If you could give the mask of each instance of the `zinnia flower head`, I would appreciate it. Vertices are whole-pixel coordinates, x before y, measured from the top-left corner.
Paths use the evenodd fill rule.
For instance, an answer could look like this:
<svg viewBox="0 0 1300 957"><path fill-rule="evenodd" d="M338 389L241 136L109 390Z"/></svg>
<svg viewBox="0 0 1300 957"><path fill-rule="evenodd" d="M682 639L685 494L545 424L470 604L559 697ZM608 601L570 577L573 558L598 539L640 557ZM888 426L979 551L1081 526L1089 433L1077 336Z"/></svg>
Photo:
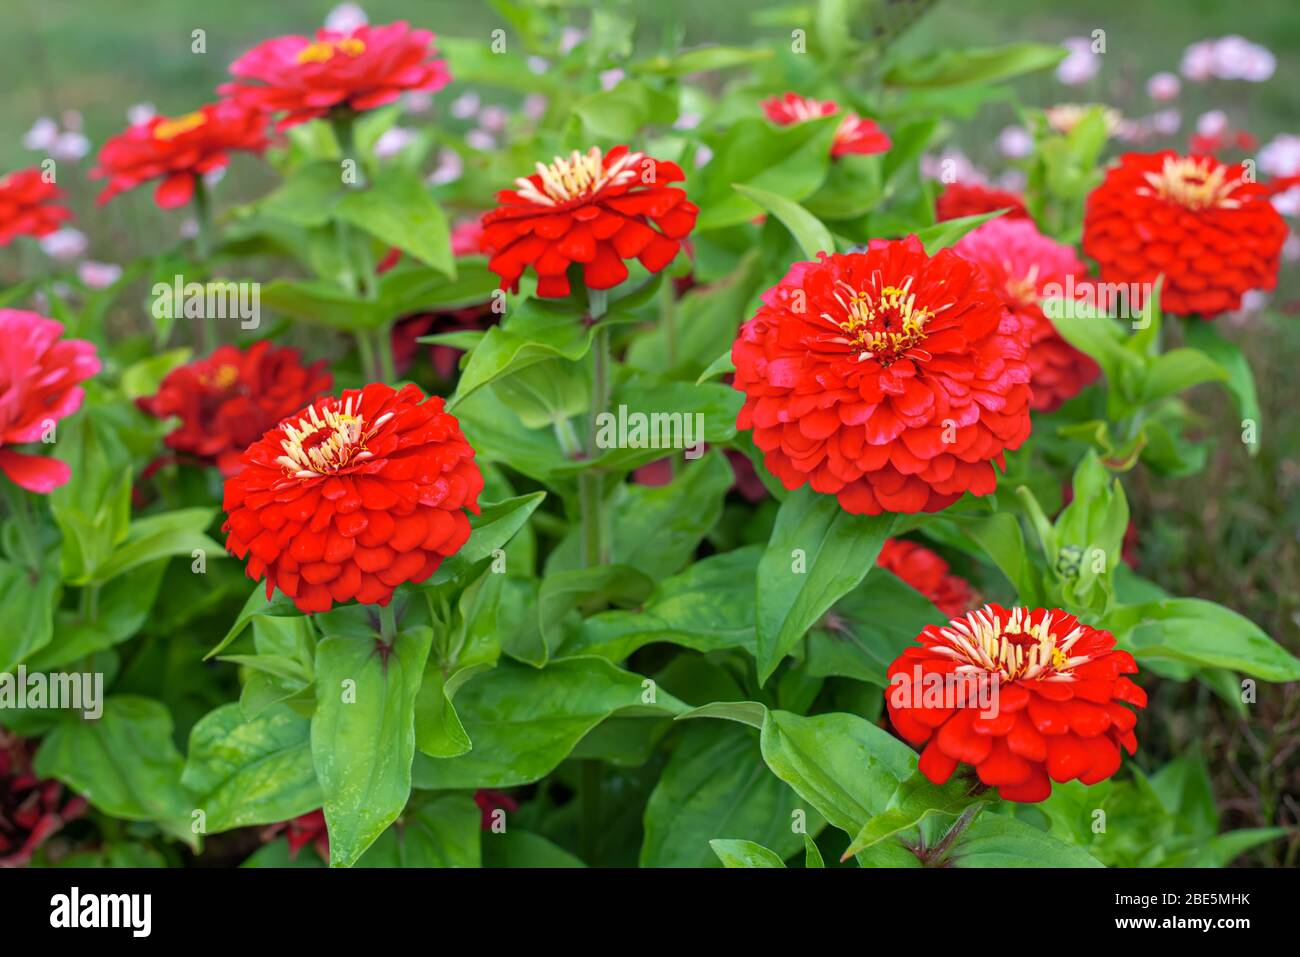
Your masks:
<svg viewBox="0 0 1300 957"><path fill-rule="evenodd" d="M32 771L32 747L30 743L0 728L0 868L25 866L39 847L65 824L81 816L88 806L85 798L77 796L68 797L62 785L55 780L41 780Z"/></svg>
<svg viewBox="0 0 1300 957"><path fill-rule="evenodd" d="M141 408L157 418L180 417L180 425L165 437L166 446L215 466L227 477L240 471L243 451L269 429L331 389L333 379L322 360L304 368L297 350L260 341L244 351L232 345L221 345L210 356L173 369L162 381L157 394L138 401Z"/></svg>
<svg viewBox="0 0 1300 957"><path fill-rule="evenodd" d="M1284 221L1269 201L1270 189L1250 178L1242 164L1224 164L1211 157L1181 156L1169 150L1148 154L1123 154L1088 198L1083 229L1083 251L1098 263L1102 283L1151 284L1162 274L1161 307L1167 313L1182 315L1198 314L1207 319L1240 307L1242 295L1251 290L1275 288L1282 249L1288 231Z"/></svg>
<svg viewBox="0 0 1300 957"><path fill-rule="evenodd" d="M888 151L893 143L875 121L848 111L836 131L831 153L834 158L849 154L869 155ZM784 96L768 98L761 104L768 119L781 126L792 125L809 120L841 113L841 108L835 101L822 101L788 91Z"/></svg>
<svg viewBox="0 0 1300 957"><path fill-rule="evenodd" d="M1065 342L1042 310L1041 301L1047 294L1062 296L1075 289L1075 296L1086 291L1086 266L1077 256L1073 248L1042 235L1029 219L1009 221L1003 216L987 222L965 236L953 247L958 254L980 266L1007 308L1017 316L1028 336L1033 410L1051 412L1100 376L1100 369L1094 361Z"/></svg>
<svg viewBox="0 0 1300 957"><path fill-rule="evenodd" d="M619 145L607 153L594 146L584 155L575 150L568 158L558 157L549 165L538 163L536 173L516 180L516 189L498 192L499 207L483 215L482 249L490 255L489 268L500 276L502 289L516 289L525 267L532 266L538 276L538 296L563 298L571 292L567 271L572 263L582 264L584 284L591 289L610 289L629 276L624 260L635 258L651 273L662 271L673 259L698 218L699 207L687 200L685 190L665 185L685 179L677 163L657 160Z"/></svg>
<svg viewBox="0 0 1300 957"><path fill-rule="evenodd" d="M45 494L66 483L71 475L68 465L56 459L14 451L13 445L42 441L51 432L54 423L80 409L85 393L79 384L99 372L101 365L92 342L83 340L61 339L63 324L28 311L0 309L0 394L5 398L0 404L0 469L10 480L30 491Z"/></svg>
<svg viewBox="0 0 1300 957"><path fill-rule="evenodd" d="M100 150L96 166L90 173L91 178L109 180L96 201L102 204L119 194L153 180L159 180L154 196L156 204L162 209L174 209L187 203L193 197L196 177L224 169L228 165L230 152L244 150L260 153L269 143L266 137L267 117L263 111L223 100L176 118L155 116L109 139Z"/></svg>
<svg viewBox="0 0 1300 957"><path fill-rule="evenodd" d="M876 560L876 566L892 573L930 600L943 614L953 617L962 615L974 606L976 599L975 592L965 579L950 573L950 566L940 555L918 543L904 539L887 539Z"/></svg>
<svg viewBox="0 0 1300 957"><path fill-rule="evenodd" d="M237 59L229 69L236 79L219 90L256 109L284 114L277 125L280 130L329 114L331 110L346 108L360 113L396 101L403 93L415 91L436 92L452 80L444 61L436 58L433 33L400 21L380 26L361 25L347 31L319 29L314 40L296 34L266 40Z"/></svg>
<svg viewBox="0 0 1300 957"><path fill-rule="evenodd" d="M978 268L947 249L928 257L916 236L897 241L873 243L866 253L821 254L818 262L796 263L781 282L763 295L763 306L742 328L731 352L736 369L733 385L747 395L737 420L765 453L765 465L790 490L809 483L816 492L836 495L843 509L855 513L938 511L969 492L980 496L994 491L1004 450L1017 448L1029 435L1030 371L1019 321L1005 310Z"/></svg>
<svg viewBox="0 0 1300 957"><path fill-rule="evenodd" d="M242 471L225 482L224 502L228 550L247 562L247 574L256 581L265 578L268 598L277 587L304 613L320 612L355 598L359 603L387 605L397 585L427 580L470 536L470 524L464 509L477 513L483 479L456 419L445 411L441 397L428 397L413 384L398 391L378 382L359 390L346 390L340 398L324 397L267 432L245 452Z"/></svg>
<svg viewBox="0 0 1300 957"><path fill-rule="evenodd" d="M901 737L915 746L925 745L918 767L932 783L945 784L960 762L974 766L980 782L996 788L1004 801L1037 802L1049 797L1052 783L1077 779L1089 786L1112 776L1121 764L1121 746L1131 755L1136 751L1136 713L1123 705L1146 706L1146 693L1126 676L1138 670L1132 655L1116 648L1113 634L1084 625L1063 610L1007 608L992 603L941 626L927 626L918 637L919 646L908 647L890 667L886 704L891 721Z"/></svg>
<svg viewBox="0 0 1300 957"><path fill-rule="evenodd" d="M19 236L43 237L55 232L64 223L72 218L72 212L55 202L65 194L51 181L47 181L39 168L29 168L12 172L0 178L0 247L6 246Z"/></svg>
<svg viewBox="0 0 1300 957"><path fill-rule="evenodd" d="M1030 219L1022 197L1015 193L974 183L953 182L947 185L943 192L936 198L936 220L941 221L983 214L1003 209L1007 210L1001 218L1006 219Z"/></svg>

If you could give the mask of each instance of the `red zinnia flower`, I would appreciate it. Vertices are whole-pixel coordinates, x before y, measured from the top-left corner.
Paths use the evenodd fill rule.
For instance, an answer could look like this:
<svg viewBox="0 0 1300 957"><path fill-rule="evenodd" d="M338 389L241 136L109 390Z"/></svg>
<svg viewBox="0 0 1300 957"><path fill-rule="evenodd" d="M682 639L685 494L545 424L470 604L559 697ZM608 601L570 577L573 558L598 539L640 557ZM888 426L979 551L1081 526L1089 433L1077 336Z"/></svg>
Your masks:
<svg viewBox="0 0 1300 957"><path fill-rule="evenodd" d="M261 111L223 100L176 118L156 116L109 139L99 153L98 164L90 173L91 178L109 180L97 201L102 205L118 194L135 188L148 181L161 178L153 196L159 208L170 209L185 205L193 195L196 177L224 168L228 165L230 151L243 150L261 152L268 144L266 136L267 116Z"/></svg>
<svg viewBox="0 0 1300 957"><path fill-rule="evenodd" d="M1116 649L1113 634L1086 626L1064 611L988 605L939 627L927 626L918 637L919 647L910 647L890 666L886 703L890 718L901 737L915 746L925 745L918 767L933 784L945 784L959 763L973 765L982 784L997 787L1001 799L1035 803L1049 797L1052 783L1078 779L1087 786L1112 776L1121 763L1120 747L1134 754L1136 714L1121 703L1145 707L1147 694L1125 675L1138 672L1132 654Z"/></svg>
<svg viewBox="0 0 1300 957"><path fill-rule="evenodd" d="M226 481L224 499L229 550L241 559L248 558L247 574L255 580L265 578L268 598L277 587L304 613L320 612L355 598L359 603L386 605L398 584L424 581L469 538L470 524L464 509L477 513L483 479L456 419L445 411L442 397L427 397L413 384L399 391L378 382L359 390L346 390L341 398L325 397L266 433L244 453L242 472Z"/></svg>
<svg viewBox="0 0 1300 957"><path fill-rule="evenodd" d="M1029 219L1007 220L1006 216L989 221L965 236L953 247L958 254L980 266L1008 309L1018 317L1028 336L1033 397L1031 408L1050 413L1100 376L1098 364L1063 340L1042 310L1041 299L1050 294L1078 296L1086 292L1086 266L1077 256L1073 248L1042 235Z"/></svg>
<svg viewBox="0 0 1300 957"><path fill-rule="evenodd" d="M489 830L493 823L493 812L499 809L512 813L518 809L518 803L511 797L503 791L492 789L480 789L475 792L474 799L480 810L481 816L481 830Z"/></svg>
<svg viewBox="0 0 1300 957"><path fill-rule="evenodd" d="M887 539L876 560L876 566L892 573L930 600L941 612L950 617L960 616L970 610L976 603L976 596L968 581L950 573L949 564L938 554L918 543L903 539Z"/></svg>
<svg viewBox="0 0 1300 957"><path fill-rule="evenodd" d="M768 468L790 490L808 483L817 492L835 494L846 511L861 513L938 511L953 503L964 493L991 494L1004 450L1017 448L1029 435L1030 372L1020 322L1004 309L978 268L947 249L928 257L918 239L912 235L905 240L874 243L866 253L822 254L816 263L796 263L782 281L763 295L763 307L741 329L731 354L737 370L733 386L746 393L737 426L751 430Z"/></svg>
<svg viewBox="0 0 1300 957"><path fill-rule="evenodd" d="M37 779L31 768L31 745L0 728L0 868L25 866L40 846L66 823L82 815L88 806L86 800L78 795L67 799L63 786L58 781Z"/></svg>
<svg viewBox="0 0 1300 957"><path fill-rule="evenodd" d="M1030 219L1022 197L1013 192L993 188L977 184L954 183L948 184L936 199L936 220L942 221L987 213L1002 209L1008 210L999 219Z"/></svg>
<svg viewBox="0 0 1300 957"><path fill-rule="evenodd" d="M852 112L847 112L837 130L833 141L831 155L836 158L848 154L870 155L888 151L892 144L889 137L875 121ZM792 125L812 119L839 114L842 108L833 101L821 101L788 91L784 96L770 98L761 104L768 119L781 126Z"/></svg>
<svg viewBox="0 0 1300 957"><path fill-rule="evenodd" d="M53 423L75 412L81 406L85 392L78 384L96 374L102 368L93 344L84 340L60 339L63 324L28 311L0 309L0 469L10 480L30 491L45 494L66 483L71 475L68 465L56 459L13 451L12 445L41 441L51 430Z"/></svg>
<svg viewBox="0 0 1300 957"><path fill-rule="evenodd" d="M1250 179L1242 164L1223 164L1211 157L1182 157L1170 150L1151 154L1127 153L1109 170L1102 184L1088 196L1083 233L1083 251L1098 262L1102 283L1151 284L1163 273L1161 305L1164 312L1181 315L1198 314L1207 319L1240 307L1242 295L1250 290L1271 289L1276 285L1281 251L1288 232L1285 222L1269 200L1269 188Z"/></svg>
<svg viewBox="0 0 1300 957"><path fill-rule="evenodd" d="M331 389L333 379L322 360L304 368L297 349L272 346L268 341L259 341L244 352L232 345L222 345L207 357L176 368L164 378L156 395L138 400L141 408L160 419L178 415L182 423L165 438L166 446L217 466L225 477L239 472L243 451L269 429Z"/></svg>
<svg viewBox="0 0 1300 957"><path fill-rule="evenodd" d="M328 114L332 109L370 110L395 101L402 93L410 91L437 92L452 80L443 60L435 59L434 34L401 21L381 26L364 25L347 32L318 29L315 41L298 34L269 39L241 56L229 69L236 80L221 87L219 91L260 110L286 113L277 125L281 130Z"/></svg>
<svg viewBox="0 0 1300 957"><path fill-rule="evenodd" d="M55 202L65 194L52 182L46 181L41 170L36 167L12 172L0 178L0 247L7 245L19 236L43 237L55 231L72 216L71 211Z"/></svg>
<svg viewBox="0 0 1300 957"><path fill-rule="evenodd" d="M619 145L604 155L594 146L584 155L574 151L568 159L558 157L549 165L537 164L537 173L516 180L517 189L498 192L499 207L483 216L482 248L492 256L488 267L500 276L502 289L515 289L525 268L531 265L538 275L538 296L565 297L571 287L566 272L572 263L582 263L584 282L589 289L609 289L621 283L629 274L623 260L635 258L651 273L664 269L675 257L683 239L693 229L699 210L682 189L663 185L685 179L678 164L656 160Z"/></svg>
<svg viewBox="0 0 1300 957"><path fill-rule="evenodd" d="M299 816L288 821L279 822L262 828L260 838L265 844L284 831L289 848L289 855L291 860L295 859L303 847L310 844L323 861L329 862L329 842L327 826L322 808Z"/></svg>

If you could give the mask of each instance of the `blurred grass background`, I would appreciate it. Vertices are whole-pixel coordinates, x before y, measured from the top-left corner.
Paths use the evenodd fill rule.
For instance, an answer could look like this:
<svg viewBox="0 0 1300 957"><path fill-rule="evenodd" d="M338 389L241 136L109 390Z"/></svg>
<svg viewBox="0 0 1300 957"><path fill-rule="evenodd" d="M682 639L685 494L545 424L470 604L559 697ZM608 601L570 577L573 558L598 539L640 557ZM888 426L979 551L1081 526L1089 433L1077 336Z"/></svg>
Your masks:
<svg viewBox="0 0 1300 957"><path fill-rule="evenodd" d="M314 30L336 4L330 0L5 0L6 29L0 32L0 87L7 93L0 121L0 171L35 164L41 157L22 148L22 137L37 117L80 111L93 153L59 183L70 192L93 257L112 261L173 242L178 219L154 212L145 190L92 214L95 186L84 179L99 143L125 126L127 107L148 101L162 113L181 114L210 99L233 58L267 35ZM1289 264L1268 310L1231 329L1254 368L1265 412L1259 457L1251 461L1238 441L1240 422L1221 391L1203 387L1193 398L1216 445L1204 474L1181 480L1155 480L1139 471L1126 481L1140 534L1141 572L1176 594L1200 596L1233 607L1258 622L1295 653L1300 651L1300 417L1294 414L1295 369L1300 362L1300 298ZM1104 28L1107 46L1100 75L1080 88L1065 87L1049 73L1016 84L1019 101L1040 107L1059 102L1109 102L1138 114L1155 109L1143 90L1148 77L1159 71L1176 72L1184 49L1194 41L1236 33L1265 46L1277 56L1277 71L1268 83L1184 83L1178 141L1185 144L1199 113L1217 107L1264 143L1280 132L1300 133L1300 18L1284 0L1244 4L1193 0L1098 0L1082 6L1054 0L1000 0L996 3L947 0L923 18L899 42L911 52L1032 40L1054 42ZM1197 685L1170 685L1153 701L1163 720L1147 721L1142 758L1152 764L1189 750L1202 750L1212 769L1226 828L1300 823L1300 688L1263 688L1248 720L1239 718ZM775 6L707 0L662 0L653 4L624 4L641 22L638 41L652 47L668 26L679 30L686 44L785 42L788 27L758 27L749 16ZM451 37L486 36L504 20L486 3L445 0L370 0L362 5L373 23L403 18ZM993 104L955 129L952 143L985 168L999 169L996 133L1015 119L1012 102ZM255 195L271 180L255 160L236 159L222 199ZM1252 863L1295 864L1300 856L1300 836L1246 857ZM191 31L206 30L206 54L191 53ZM584 26L586 14L557 5L556 12ZM440 105L464 90L455 84L437 97ZM438 122L435 112L414 122Z"/></svg>

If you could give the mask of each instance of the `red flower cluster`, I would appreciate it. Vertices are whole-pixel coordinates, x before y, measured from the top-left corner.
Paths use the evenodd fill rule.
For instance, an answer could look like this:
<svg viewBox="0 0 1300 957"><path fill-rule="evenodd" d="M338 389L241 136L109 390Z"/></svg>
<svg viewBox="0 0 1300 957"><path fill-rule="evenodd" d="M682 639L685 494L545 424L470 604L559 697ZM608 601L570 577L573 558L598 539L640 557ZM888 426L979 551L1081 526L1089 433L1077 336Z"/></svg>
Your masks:
<svg viewBox="0 0 1300 957"><path fill-rule="evenodd" d="M836 158L849 154L869 155L888 151L892 144L890 139L874 120L848 112L837 129L832 146L831 156ZM770 98L761 104L768 119L781 126L792 125L825 116L838 115L842 108L833 101L821 101L789 91L784 96Z"/></svg>
<svg viewBox="0 0 1300 957"><path fill-rule="evenodd" d="M1289 229L1269 200L1269 187L1253 181L1242 164L1224 164L1211 157L1182 157L1170 150L1151 154L1125 153L1088 198L1083 229L1083 251L1097 261L1103 283L1152 284L1162 274L1161 308L1167 313L1182 315L1198 314L1207 319L1240 307L1242 295L1250 290L1271 289L1276 285L1281 251Z"/></svg>
<svg viewBox="0 0 1300 957"><path fill-rule="evenodd" d="M288 843L290 859L295 859L303 847L310 844L323 861L329 863L329 842L327 826L322 808L299 816L288 821L280 822L264 827L259 834L261 839L265 844L283 832Z"/></svg>
<svg viewBox="0 0 1300 957"><path fill-rule="evenodd" d="M967 581L950 573L949 565L940 555L918 543L903 539L887 539L876 560L876 566L892 573L930 600L942 613L950 617L957 617L969 611L976 604L976 594Z"/></svg>
<svg viewBox="0 0 1300 957"><path fill-rule="evenodd" d="M493 815L496 810L502 810L513 814L518 808L518 803L511 797L503 791L492 789L480 789L475 792L474 800L480 810L482 830L490 830L493 824Z"/></svg>
<svg viewBox="0 0 1300 957"><path fill-rule="evenodd" d="M67 464L56 459L13 451L12 445L41 441L50 433L51 424L75 412L81 406L85 393L79 384L97 373L102 368L93 344L84 340L61 339L63 324L28 311L0 309L0 436L0 469L10 480L30 491L46 494L69 481L71 473Z"/></svg>
<svg viewBox="0 0 1300 957"><path fill-rule="evenodd" d="M953 248L958 254L980 266L1005 305L1019 320L1028 337L1033 410L1051 412L1098 378L1101 370L1095 361L1063 340L1043 311L1040 300L1049 295L1078 297L1087 290L1086 266L1076 255L1074 249L1040 234L1030 219L1010 220L1003 216L984 224L962 238Z"/></svg>
<svg viewBox="0 0 1300 957"><path fill-rule="evenodd" d="M247 562L247 574L256 581L265 577L268 597L278 587L304 613L320 612L355 598L359 603L386 605L398 584L424 581L469 538L470 524L464 509L477 513L483 479L458 424L439 397L428 398L413 384L399 391L378 382L338 397L323 398L268 432L245 452L242 471L226 481L224 499L228 550Z"/></svg>
<svg viewBox="0 0 1300 957"><path fill-rule="evenodd" d="M501 277L501 289L516 289L524 269L531 265L538 275L538 296L565 297L571 292L567 271L572 263L582 263L585 286L591 289L608 289L621 283L629 275L624 261L635 257L651 273L666 268L695 224L699 210L682 189L663 185L685 179L678 164L654 159L619 145L606 154L594 146L584 155L574 151L568 159L558 157L549 165L538 163L536 174L516 180L516 189L498 192L499 207L483 216L482 248L491 255L489 268Z"/></svg>
<svg viewBox="0 0 1300 957"><path fill-rule="evenodd" d="M954 183L948 184L936 200L936 221L943 221L1007 209L1001 219L1030 219L1022 197L1015 193L975 184Z"/></svg>
<svg viewBox="0 0 1300 957"><path fill-rule="evenodd" d="M252 108L285 114L278 124L280 130L326 115L335 109L370 110L395 101L402 93L410 91L436 92L452 80L443 60L435 59L434 34L400 21L382 26L363 25L347 32L319 29L314 40L296 34L267 40L241 56L229 69L236 80L221 87L219 91Z"/></svg>
<svg viewBox="0 0 1300 957"><path fill-rule="evenodd" d="M178 416L181 424L167 436L164 443L170 448L216 466L227 478L240 470L243 451L269 429L332 389L332 377L322 360L304 368L297 350L260 341L244 351L232 345L221 345L210 356L176 368L164 378L156 395L138 400L141 409L159 418Z"/></svg>
<svg viewBox="0 0 1300 957"><path fill-rule="evenodd" d="M109 180L97 200L102 205L118 194L135 188L150 180L161 179L153 197L160 208L171 209L184 205L193 197L196 177L227 167L231 151L245 150L259 153L269 144L266 136L267 116L263 111L223 100L176 118L154 117L109 139L99 153L97 166L90 173L91 178Z"/></svg>
<svg viewBox="0 0 1300 957"><path fill-rule="evenodd" d="M925 745L918 767L933 784L946 783L960 762L974 766L982 784L997 787L1002 800L1036 802L1049 797L1052 783L1078 779L1089 786L1112 776L1121 764L1120 746L1132 754L1136 751L1135 713L1122 705L1146 706L1146 693L1125 675L1138 672L1131 654L1116 648L1112 634L1083 625L1065 611L986 606L940 627L928 626L918 637L919 647L910 647L890 666L886 702L890 719L901 736L915 746Z"/></svg>
<svg viewBox="0 0 1300 957"><path fill-rule="evenodd" d="M737 425L750 430L769 470L790 490L809 483L816 492L835 494L846 511L869 514L942 510L967 492L982 496L993 491L1004 450L1017 448L1029 435L1030 374L1020 322L1004 309L978 268L947 249L930 258L914 235L902 241L874 243L866 253L822 255L817 263L796 263L781 282L763 295L763 307L741 329L731 353L737 371L733 385L746 394Z"/></svg>
<svg viewBox="0 0 1300 957"><path fill-rule="evenodd" d="M67 797L62 784L53 780L44 781L37 778L31 767L31 748L28 743L0 728L0 868L25 866L39 847L65 824L81 816L87 808L87 801L79 796Z"/></svg>
<svg viewBox="0 0 1300 957"><path fill-rule="evenodd" d="M41 237L53 232L72 217L71 211L55 202L65 194L52 182L47 182L39 168L30 168L12 172L0 178L0 247L6 246L19 236Z"/></svg>

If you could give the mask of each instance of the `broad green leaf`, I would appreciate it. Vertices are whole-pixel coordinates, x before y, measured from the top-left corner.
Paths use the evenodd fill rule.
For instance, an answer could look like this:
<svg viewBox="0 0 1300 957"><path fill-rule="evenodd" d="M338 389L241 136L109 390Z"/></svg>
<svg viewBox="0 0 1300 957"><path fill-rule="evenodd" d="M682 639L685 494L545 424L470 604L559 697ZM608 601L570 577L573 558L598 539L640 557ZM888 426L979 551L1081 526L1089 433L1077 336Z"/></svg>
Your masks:
<svg viewBox="0 0 1300 957"><path fill-rule="evenodd" d="M941 815L955 818L981 798L972 794L972 786L968 779L954 778L941 787L932 783L918 770L900 785L884 812L870 819L858 833L844 853L842 859L846 859L900 832L913 828L932 815Z"/></svg>
<svg viewBox="0 0 1300 957"><path fill-rule="evenodd" d="M915 230L914 234L920 241L928 254L933 255L942 249L952 247L963 237L984 223L1003 215L1003 209L990 212L946 220Z"/></svg>
<svg viewBox="0 0 1300 957"><path fill-rule="evenodd" d="M753 842L745 840L734 840L716 839L710 841L709 845L723 865L728 868L784 868L785 864L781 857L771 850Z"/></svg>
<svg viewBox="0 0 1300 957"><path fill-rule="evenodd" d="M61 593L58 571L52 564L40 573L34 573L20 564L0 560L0 606L4 609L5 623L0 632L0 673L11 672L16 665L48 646L54 636L54 611Z"/></svg>
<svg viewBox="0 0 1300 957"><path fill-rule="evenodd" d="M820 850L812 837L805 833L803 836L805 847L805 869L819 869L824 868L824 861Z"/></svg>
<svg viewBox="0 0 1300 957"><path fill-rule="evenodd" d="M973 84L994 83L1027 73L1053 68L1066 54L1066 48L1057 45L1018 43L992 48L974 48L963 50L944 50L928 53L924 56L896 62L885 71L883 78L886 85L917 88L941 88Z"/></svg>
<svg viewBox="0 0 1300 957"><path fill-rule="evenodd" d="M239 827L269 824L291 819L321 807L322 797L313 766L310 743L310 721L279 704L246 721L239 703L223 705L199 720L191 730L188 756L180 782L196 795L195 807L205 813L206 833L217 833Z"/></svg>
<svg viewBox="0 0 1300 957"><path fill-rule="evenodd" d="M1066 843L1028 824L1001 814L983 813L966 830L956 842L946 858L954 867L969 868L1042 867L1049 868L1072 868L1099 867L1104 866L1084 850Z"/></svg>
<svg viewBox="0 0 1300 957"><path fill-rule="evenodd" d="M443 562L431 580L434 584L450 581L462 575L479 562L493 556L494 552L504 547L526 523L529 517L546 497L547 492L537 491L496 502L481 503L479 514L470 516L472 529L470 538L458 552Z"/></svg>
<svg viewBox="0 0 1300 957"><path fill-rule="evenodd" d="M1242 420L1243 435L1248 423L1253 423L1253 442L1247 442L1250 456L1258 455L1260 447L1260 432L1262 428L1262 416L1253 373L1247 360L1237 345L1222 336L1217 325L1212 322L1194 320L1185 325L1184 332L1188 344L1205 353L1229 374L1225 385L1235 398Z"/></svg>
<svg viewBox="0 0 1300 957"><path fill-rule="evenodd" d="M538 834L509 827L505 832L499 833L487 831L482 834L482 858L484 867L517 868L579 868L587 866L582 860Z"/></svg>
<svg viewBox="0 0 1300 957"><path fill-rule="evenodd" d="M211 523L216 510L207 508L188 508L135 518L131 523L126 538L94 572L94 581L103 582L157 559L181 555L190 556L197 551L209 559L225 557L226 553L221 546L206 535L205 530Z"/></svg>
<svg viewBox="0 0 1300 957"><path fill-rule="evenodd" d="M277 591L268 599L263 583L256 583L243 608L230 628L217 645L204 656L204 661L216 656L237 639L254 620L260 617L298 617L302 616L290 598Z"/></svg>
<svg viewBox="0 0 1300 957"><path fill-rule="evenodd" d="M819 495L806 486L791 494L781 507L771 538L758 567L756 617L759 681L765 681L804 634L833 604L865 578L888 535L894 520L892 515L860 516L846 513L832 495Z"/></svg>
<svg viewBox="0 0 1300 957"><path fill-rule="evenodd" d="M734 188L775 216L784 224L809 260L815 261L819 252L834 253L836 248L833 236L819 219L798 203L785 197L743 184L735 184Z"/></svg>
<svg viewBox="0 0 1300 957"><path fill-rule="evenodd" d="M351 866L401 812L410 794L412 760L415 750L414 708L432 638L427 625L401 630L386 653L376 640L353 637L326 637L318 644L316 661L317 707L311 723L311 749L329 829L332 866Z"/></svg>
<svg viewBox="0 0 1300 957"><path fill-rule="evenodd" d="M1143 381L1143 388L1140 398L1143 403L1152 403L1204 382L1216 381L1227 382L1230 378L1228 371L1222 366L1203 352L1193 348L1177 348L1161 354L1152 362Z"/></svg>
<svg viewBox="0 0 1300 957"><path fill-rule="evenodd" d="M456 277L456 266L451 252L449 226L444 212L417 176L409 172L390 167L363 189L350 191L335 205L334 214L384 242L399 248L450 277Z"/></svg>
<svg viewBox="0 0 1300 957"><path fill-rule="evenodd" d="M469 794L445 794L435 796L415 798L401 815L356 862L356 867L410 868L479 867L481 812Z"/></svg>

